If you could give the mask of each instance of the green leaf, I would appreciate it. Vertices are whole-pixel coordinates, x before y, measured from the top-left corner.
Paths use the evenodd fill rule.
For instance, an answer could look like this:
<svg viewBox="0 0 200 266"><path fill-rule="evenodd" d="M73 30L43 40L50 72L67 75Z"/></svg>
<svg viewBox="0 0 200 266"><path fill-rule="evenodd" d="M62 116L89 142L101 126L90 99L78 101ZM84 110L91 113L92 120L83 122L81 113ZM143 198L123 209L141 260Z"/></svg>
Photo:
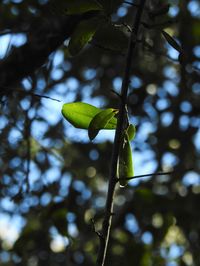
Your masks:
<svg viewBox="0 0 200 266"><path fill-rule="evenodd" d="M181 47L176 40L167 33L168 32L162 31L162 34L168 43L176 50L180 53L182 53L182 51L183 51Z"/></svg>
<svg viewBox="0 0 200 266"><path fill-rule="evenodd" d="M109 125L109 121L111 121L112 117L113 119L115 115L118 111L118 110L110 108L107 109L102 111L95 115L95 116L92 120L89 125L88 131L88 135L91 141L92 140L97 136L97 135L101 129L105 129L107 125L108 127ZM110 129L115 129L116 127L116 125L112 124L110 124L112 128Z"/></svg>
<svg viewBox="0 0 200 266"><path fill-rule="evenodd" d="M129 141L133 140L135 136L136 130L134 125L130 124L127 129L126 132L127 130L127 136L128 134Z"/></svg>
<svg viewBox="0 0 200 266"><path fill-rule="evenodd" d="M128 36L123 32L122 27L118 27L109 23L104 23L97 31L93 39L95 44L99 45L100 47L114 51L121 52L125 52L128 46Z"/></svg>
<svg viewBox="0 0 200 266"><path fill-rule="evenodd" d="M68 48L71 55L73 56L79 53L84 47L92 38L96 31L98 27L100 20L96 18L92 18L90 19L81 21L78 25L73 33L69 42Z"/></svg>
<svg viewBox="0 0 200 266"><path fill-rule="evenodd" d="M132 157L132 153L131 146L129 140L129 138L127 134L125 134L125 138L124 143L120 150L118 162L118 172L120 187L123 187L127 185L128 181L123 178L130 178L134 176L133 162Z"/></svg>
<svg viewBox="0 0 200 266"><path fill-rule="evenodd" d="M96 115L102 111L101 109L89 104L81 102L75 102L73 103L67 103L63 105L62 110L62 114L66 120L74 126L74 127L84 129L88 129L90 124L92 120ZM108 123L104 129L111 129L115 128L117 123L117 119L113 117Z"/></svg>
<svg viewBox="0 0 200 266"><path fill-rule="evenodd" d="M93 0L67 0L64 2L65 12L68 14L66 15L71 15L84 13L89 11L102 10L103 8L97 1Z"/></svg>

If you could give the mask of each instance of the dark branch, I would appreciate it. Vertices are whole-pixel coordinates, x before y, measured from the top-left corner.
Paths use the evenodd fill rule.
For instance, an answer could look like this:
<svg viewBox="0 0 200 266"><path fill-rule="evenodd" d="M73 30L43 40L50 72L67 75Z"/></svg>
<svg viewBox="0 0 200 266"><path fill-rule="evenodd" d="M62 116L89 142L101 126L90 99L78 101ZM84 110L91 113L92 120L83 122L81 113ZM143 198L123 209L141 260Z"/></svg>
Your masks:
<svg viewBox="0 0 200 266"><path fill-rule="evenodd" d="M120 148L123 140L121 136L124 128L125 119L126 115L126 111L127 97L130 77L130 73L132 65L133 53L134 55L136 45L136 41L138 33L142 15L145 4L145 0L141 0L135 16L133 24L129 41L129 45L126 57L126 64L121 91L121 98L118 118L112 154L111 169L110 173L108 190L105 209L105 214L102 226L102 231L101 233L103 237L100 240L100 244L98 256L97 261L97 266L104 266L107 252L108 245L110 234L112 219L112 215L110 215L113 211L114 200L114 196L116 185L116 181L118 160Z"/></svg>

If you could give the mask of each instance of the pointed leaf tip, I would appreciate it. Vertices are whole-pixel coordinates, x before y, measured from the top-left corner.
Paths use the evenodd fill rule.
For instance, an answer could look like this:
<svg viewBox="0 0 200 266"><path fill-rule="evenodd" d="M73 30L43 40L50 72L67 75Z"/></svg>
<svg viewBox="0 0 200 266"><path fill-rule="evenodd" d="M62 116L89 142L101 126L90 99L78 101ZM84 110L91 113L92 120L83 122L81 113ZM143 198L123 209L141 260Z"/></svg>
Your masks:
<svg viewBox="0 0 200 266"><path fill-rule="evenodd" d="M115 129L116 127L117 121L114 117L118 110L110 108L109 108L100 112L94 117L90 123L88 130L88 135L91 141L92 140L97 136L97 135L101 129Z"/></svg>

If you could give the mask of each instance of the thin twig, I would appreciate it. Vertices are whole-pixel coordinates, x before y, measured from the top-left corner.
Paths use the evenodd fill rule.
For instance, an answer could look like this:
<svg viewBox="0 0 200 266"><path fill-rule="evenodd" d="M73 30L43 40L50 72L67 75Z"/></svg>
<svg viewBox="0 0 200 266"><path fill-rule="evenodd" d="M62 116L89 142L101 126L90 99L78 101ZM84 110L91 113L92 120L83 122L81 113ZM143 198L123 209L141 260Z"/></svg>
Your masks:
<svg viewBox="0 0 200 266"><path fill-rule="evenodd" d="M13 87L1 86L1 88L6 89L9 91L11 91L16 92L20 94L29 95L35 97L43 98L59 102L61 102L60 100L53 98L49 96L39 94L31 92L32 91L26 91L16 87Z"/></svg>
<svg viewBox="0 0 200 266"><path fill-rule="evenodd" d="M139 7L139 4L136 4L128 1L124 1L124 3L135 7Z"/></svg>
<svg viewBox="0 0 200 266"><path fill-rule="evenodd" d="M132 29L131 36L130 36L128 49L126 57L126 64L121 91L121 99L117 124L115 135L114 143L112 153L111 169L109 179L108 191L107 196L106 202L104 219L103 221L100 242L98 256L96 265L100 266L104 266L105 262L110 234L112 219L112 217L114 202L113 203L116 185L116 181L118 160L120 148L123 140L121 136L123 131L124 127L126 112L126 107L128 90L130 77L130 73L132 64L133 54L135 51L137 37L139 30L140 23L142 15L146 0L141 0L136 13L133 24Z"/></svg>
<svg viewBox="0 0 200 266"><path fill-rule="evenodd" d="M139 178L152 176L163 175L173 174L174 172L175 171L171 171L169 172L164 172L152 173L140 175L135 176L126 178L117 178L117 182L119 182L119 180L128 180L126 181L135 179Z"/></svg>

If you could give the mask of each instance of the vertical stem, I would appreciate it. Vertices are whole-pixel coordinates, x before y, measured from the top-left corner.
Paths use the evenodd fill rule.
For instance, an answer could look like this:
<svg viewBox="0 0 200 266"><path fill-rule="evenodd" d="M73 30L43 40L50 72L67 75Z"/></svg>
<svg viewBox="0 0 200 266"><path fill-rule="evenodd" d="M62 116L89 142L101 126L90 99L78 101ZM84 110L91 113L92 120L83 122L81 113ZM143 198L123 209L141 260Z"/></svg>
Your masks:
<svg viewBox="0 0 200 266"><path fill-rule="evenodd" d="M103 222L102 226L102 230L100 238L100 244L97 261L96 266L104 266L105 262L110 234L114 202L114 196L116 185L117 170L119 151L121 146L122 140L121 135L123 131L124 124L126 112L127 96L129 84L130 74L131 69L134 50L135 50L137 37L141 20L142 14L146 0L141 0L136 13L133 24L132 28L132 32L129 40L129 44L126 57L126 64L121 91L121 100L119 109L119 113L115 135L113 148L112 153L111 169L110 172L108 190L105 209L105 213Z"/></svg>

